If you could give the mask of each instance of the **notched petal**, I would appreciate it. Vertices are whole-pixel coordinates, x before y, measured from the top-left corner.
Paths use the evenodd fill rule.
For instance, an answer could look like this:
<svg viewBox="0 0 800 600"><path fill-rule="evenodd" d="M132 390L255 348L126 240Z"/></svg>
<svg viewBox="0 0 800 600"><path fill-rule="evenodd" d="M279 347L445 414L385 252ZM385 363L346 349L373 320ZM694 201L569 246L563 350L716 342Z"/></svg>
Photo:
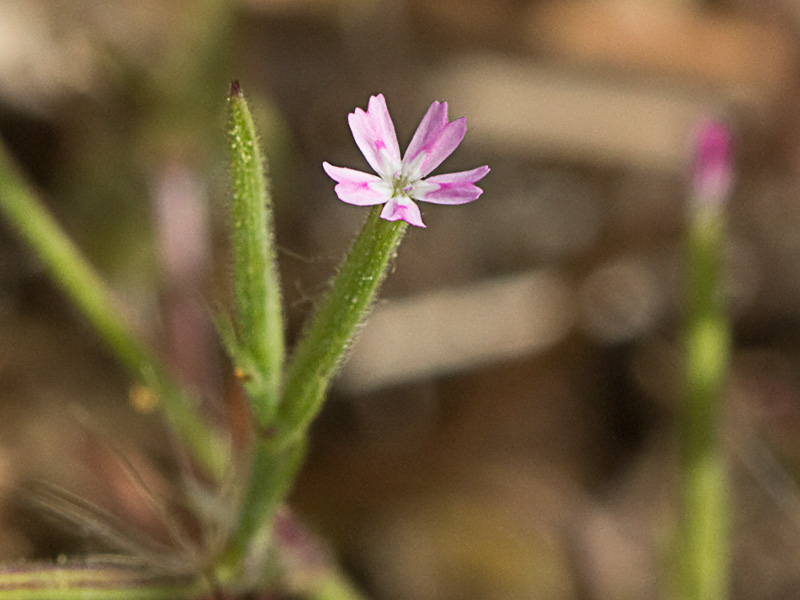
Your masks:
<svg viewBox="0 0 800 600"><path fill-rule="evenodd" d="M419 208L412 200L401 197L396 197L389 200L381 213L380 217L386 220L391 221L403 220L410 224L418 227L425 228Z"/></svg>
<svg viewBox="0 0 800 600"><path fill-rule="evenodd" d="M469 170L432 176L425 180L429 182L440 183L451 183L464 182L475 183L485 177L491 170L487 165L486 165Z"/></svg>
<svg viewBox="0 0 800 600"><path fill-rule="evenodd" d="M438 136L425 148L426 156L421 166L422 175L426 176L442 164L445 159L449 157L463 140L466 133L466 118L461 118L449 123L440 131Z"/></svg>
<svg viewBox="0 0 800 600"><path fill-rule="evenodd" d="M448 123L447 110L447 103L434 102L426 113L415 133L403 158L403 163L408 168L413 162L418 165L415 173L406 173L413 177L420 178L426 176L436 168L453 152L463 139L466 133L466 118L460 118Z"/></svg>
<svg viewBox="0 0 800 600"><path fill-rule="evenodd" d="M376 175L349 168L333 166L326 161L322 163L323 168L328 176L338 182L349 181L372 181L380 179Z"/></svg>
<svg viewBox="0 0 800 600"><path fill-rule="evenodd" d="M487 165L467 171L446 174L430 177L414 186L411 196L418 200L438 204L458 205L468 203L477 199L484 191L480 188L473 184L486 176L490 170Z"/></svg>
<svg viewBox="0 0 800 600"><path fill-rule="evenodd" d="M385 99L382 94L370 97L367 111L357 108L348 116L348 122L357 145L373 169L378 173L385 176L390 175L400 169L401 162L399 147L394 126L388 111Z"/></svg>
<svg viewBox="0 0 800 600"><path fill-rule="evenodd" d="M403 162L407 164L419 155L430 142L431 140L436 138L441 130L447 123L447 103L435 101L431 105L424 116L415 132L403 158Z"/></svg>
<svg viewBox="0 0 800 600"><path fill-rule="evenodd" d="M323 166L326 173L337 182L334 190L341 201L349 204L361 206L377 205L387 201L391 194L385 183L377 176L357 170L334 166L324 161Z"/></svg>

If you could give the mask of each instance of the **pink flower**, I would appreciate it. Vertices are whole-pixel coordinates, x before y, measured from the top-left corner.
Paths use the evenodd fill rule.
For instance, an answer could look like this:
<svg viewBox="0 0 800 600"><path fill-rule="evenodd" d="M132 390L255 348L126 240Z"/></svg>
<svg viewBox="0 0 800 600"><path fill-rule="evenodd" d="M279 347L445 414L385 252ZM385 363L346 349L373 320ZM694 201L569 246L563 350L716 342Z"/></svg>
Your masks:
<svg viewBox="0 0 800 600"><path fill-rule="evenodd" d="M706 204L719 204L723 202L730 192L734 180L733 138L732 133L728 126L719 121L713 120L700 122L695 132L694 188L699 200Z"/></svg>
<svg viewBox="0 0 800 600"><path fill-rule="evenodd" d="M425 228L416 201L455 205L475 201L483 192L474 184L486 176L490 169L487 165L467 171L426 177L451 154L464 138L466 131L466 118L448 122L446 102L433 102L418 127L402 159L394 127L383 94L370 97L367 111L357 108L347 118L357 145L377 175L323 163L324 171L337 182L334 190L341 201L358 206L385 204L380 217L390 221L403 220L412 225Z"/></svg>

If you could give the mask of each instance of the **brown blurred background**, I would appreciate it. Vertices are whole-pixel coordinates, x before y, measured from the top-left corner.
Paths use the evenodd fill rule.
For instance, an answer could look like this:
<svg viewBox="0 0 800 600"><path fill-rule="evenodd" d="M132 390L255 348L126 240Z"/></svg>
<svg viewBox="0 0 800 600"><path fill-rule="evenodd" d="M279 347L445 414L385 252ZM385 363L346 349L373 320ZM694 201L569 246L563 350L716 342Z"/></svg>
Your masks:
<svg viewBox="0 0 800 600"><path fill-rule="evenodd" d="M737 187L729 211L728 293L736 334L733 374L726 395L725 438L734 469L734 599L773 600L800 598L800 379L800 4L795 0L91 0L0 0L0 132L68 231L109 280L124 311L215 411L225 396L227 369L208 322L209 307L227 294L224 102L229 80L239 78L258 119L270 160L290 337L295 337L366 211L338 202L320 162L367 168L347 129L347 112L384 92L404 146L431 100L448 100L451 118L468 116L467 140L440 170L446 172L490 164L482 198L464 208L422 206L428 229L410 231L378 304L314 429L310 457L292 500L299 514L334 547L342 563L375 600L621 600L665 597L670 530L677 518L672 417L679 386L682 244L692 127L702 118L719 117L733 125L738 145ZM20 482L39 477L76 490L146 529L150 524L115 461L119 448L157 487L169 488L171 445L155 418L131 407L128 379L4 222L0 226L0 558L48 557L98 548L88 536L56 528L16 502Z"/></svg>

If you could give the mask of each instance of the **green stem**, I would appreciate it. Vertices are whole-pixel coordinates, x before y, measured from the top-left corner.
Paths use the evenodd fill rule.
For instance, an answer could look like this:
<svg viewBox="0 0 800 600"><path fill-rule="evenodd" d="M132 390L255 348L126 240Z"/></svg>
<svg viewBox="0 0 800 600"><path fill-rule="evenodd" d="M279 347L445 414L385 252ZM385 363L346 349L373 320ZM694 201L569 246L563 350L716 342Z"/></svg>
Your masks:
<svg viewBox="0 0 800 600"><path fill-rule="evenodd" d="M389 222L379 218L381 206L372 210L361 232L354 242L327 295L319 307L288 368L276 426L260 433L251 471L250 486L246 494L238 531L234 536L229 555L234 562L246 554L263 556L264 542L277 507L286 497L301 465L307 428L320 409L328 386L369 310L407 228L406 222Z"/></svg>
<svg viewBox="0 0 800 600"><path fill-rule="evenodd" d="M219 474L223 471L227 453L220 437L205 423L180 387L147 347L138 340L122 317L103 282L37 198L36 194L14 166L4 146L0 141L0 210L34 251L54 279L78 308L135 379L154 388L168 422L196 459L212 473Z"/></svg>
<svg viewBox="0 0 800 600"><path fill-rule="evenodd" d="M311 422L318 413L330 382L341 364L347 351L370 308L407 229L407 223L402 221L390 222L380 218L381 205L373 208L360 234L356 239L327 296L319 307L310 325L295 351L287 370L284 391L278 415L278 430L275 436L282 444L302 436Z"/></svg>
<svg viewBox="0 0 800 600"><path fill-rule="evenodd" d="M183 579L154 576L149 567L132 565L109 558L91 558L84 562L61 566L53 565L27 564L15 567L7 566L0 569L0 600L199 600L210 595L209 585L199 579Z"/></svg>
<svg viewBox="0 0 800 600"><path fill-rule="evenodd" d="M723 600L728 594L729 566L729 520L730 516L728 470L719 436L720 402L726 379L731 349L730 325L724 311L720 275L724 235L724 216L719 206L697 206L690 222L688 245L689 277L689 297L686 336L686 395L680 418L680 438L683 481L683 521L676 550L678 555L680 596L683 600Z"/></svg>
<svg viewBox="0 0 800 600"><path fill-rule="evenodd" d="M0 600L205 600L212 597L212 590L208 581L201 578L177 578L155 575L149 566L132 564L124 559L115 557L91 557L64 565L56 565L32 563L0 567ZM326 566L323 572L312 575L306 585L292 588L293 595L308 600L364 600L362 596L342 574L332 566Z"/></svg>
<svg viewBox="0 0 800 600"><path fill-rule="evenodd" d="M256 446L246 492L237 524L237 528L230 541L227 551L220 561L218 571L220 578L232 578L246 588L254 586L263 578L271 546L273 521L275 514L288 495L305 453L305 441L280 448L263 440L258 440Z"/></svg>

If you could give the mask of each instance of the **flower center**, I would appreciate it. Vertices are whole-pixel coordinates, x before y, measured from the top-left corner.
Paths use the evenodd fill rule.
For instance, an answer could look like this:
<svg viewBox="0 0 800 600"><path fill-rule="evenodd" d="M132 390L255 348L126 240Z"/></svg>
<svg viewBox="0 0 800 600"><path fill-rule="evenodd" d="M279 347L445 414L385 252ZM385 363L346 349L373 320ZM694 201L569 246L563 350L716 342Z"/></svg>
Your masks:
<svg viewBox="0 0 800 600"><path fill-rule="evenodd" d="M401 196L410 197L409 195L412 189L412 184L409 176L404 174L402 171L397 171L392 177L391 183L392 187L392 197L396 197Z"/></svg>

